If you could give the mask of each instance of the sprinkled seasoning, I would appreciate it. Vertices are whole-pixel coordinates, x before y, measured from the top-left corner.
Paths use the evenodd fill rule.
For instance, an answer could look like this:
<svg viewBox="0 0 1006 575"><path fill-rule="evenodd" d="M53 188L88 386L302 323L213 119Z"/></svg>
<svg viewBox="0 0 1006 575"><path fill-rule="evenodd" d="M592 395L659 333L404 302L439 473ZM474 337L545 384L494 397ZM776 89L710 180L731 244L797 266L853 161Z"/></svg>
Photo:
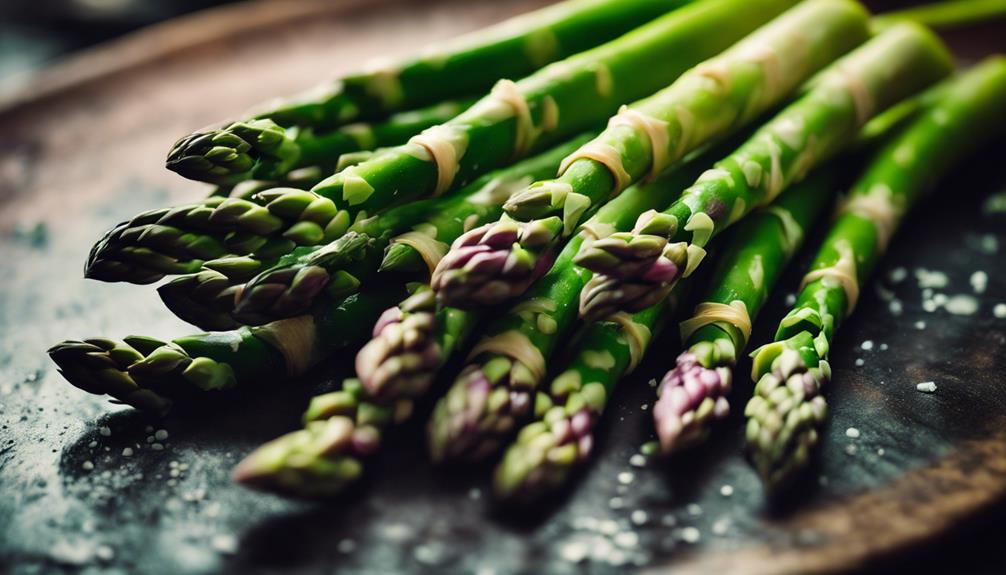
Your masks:
<svg viewBox="0 0 1006 575"><path fill-rule="evenodd" d="M930 381L916 384L916 389L921 392L926 393L934 393L937 389L935 382Z"/></svg>
<svg viewBox="0 0 1006 575"><path fill-rule="evenodd" d="M641 454L635 454L630 457L629 462L631 466L640 468L646 466L646 458Z"/></svg>
<svg viewBox="0 0 1006 575"><path fill-rule="evenodd" d="M648 518L646 511L640 509L636 509L630 516L630 520L637 525L642 525L647 522Z"/></svg>
<svg viewBox="0 0 1006 575"><path fill-rule="evenodd" d="M688 505L686 509L689 515L698 516L702 514L702 509L700 505L693 503Z"/></svg>
<svg viewBox="0 0 1006 575"><path fill-rule="evenodd" d="M891 270L888 275L889 282L896 284L904 280L907 276L907 270L903 267L898 267Z"/></svg>
<svg viewBox="0 0 1006 575"><path fill-rule="evenodd" d="M106 426L103 426L99 428L99 434L102 436L107 437L111 436L111 432L110 428Z"/></svg>
<svg viewBox="0 0 1006 575"><path fill-rule="evenodd" d="M914 327L918 330L923 330L927 327L925 321L920 320L915 322Z"/></svg>
<svg viewBox="0 0 1006 575"><path fill-rule="evenodd" d="M871 340L866 340L861 343L861 348L865 351L869 351L873 349L874 345L873 341Z"/></svg>
<svg viewBox="0 0 1006 575"><path fill-rule="evenodd" d="M997 303L993 309L993 313L996 318L1006 318L1006 303Z"/></svg>
<svg viewBox="0 0 1006 575"><path fill-rule="evenodd" d="M856 428L852 427L847 428L845 433L847 437L855 439L860 437L861 435L860 431Z"/></svg>
<svg viewBox="0 0 1006 575"><path fill-rule="evenodd" d="M944 309L950 313L956 315L972 315L976 313L979 307L979 301L973 296L965 294L951 296L943 305Z"/></svg>
<svg viewBox="0 0 1006 575"><path fill-rule="evenodd" d="M734 489L732 485L726 484L720 487L720 494L725 497L729 497L733 495Z"/></svg>
<svg viewBox="0 0 1006 575"><path fill-rule="evenodd" d="M634 479L634 474L631 472L625 471L627 472L622 472L618 474L617 478L619 483L626 484L630 484Z"/></svg>
<svg viewBox="0 0 1006 575"><path fill-rule="evenodd" d="M862 358L858 358L855 360L855 364L857 367L861 367L865 365L865 360Z"/></svg>
<svg viewBox="0 0 1006 575"><path fill-rule="evenodd" d="M920 267L916 269L914 273L920 288L935 288L937 289L946 287L949 283L949 278L945 273Z"/></svg>
<svg viewBox="0 0 1006 575"><path fill-rule="evenodd" d="M988 276L986 272L979 270L972 273L969 279L971 285L975 293L980 294L984 293L986 291L988 282Z"/></svg>
<svg viewBox="0 0 1006 575"><path fill-rule="evenodd" d="M701 537L701 533L698 528L690 526L682 528L679 532L679 538L683 541L689 543L695 543L699 541Z"/></svg>

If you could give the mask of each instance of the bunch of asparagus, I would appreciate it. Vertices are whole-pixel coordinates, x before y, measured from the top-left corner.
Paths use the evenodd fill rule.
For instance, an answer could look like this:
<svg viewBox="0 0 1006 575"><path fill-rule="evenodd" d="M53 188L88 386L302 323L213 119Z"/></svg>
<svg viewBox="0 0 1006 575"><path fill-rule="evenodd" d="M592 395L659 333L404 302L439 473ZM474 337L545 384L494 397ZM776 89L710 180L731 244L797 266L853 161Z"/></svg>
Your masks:
<svg viewBox="0 0 1006 575"><path fill-rule="evenodd" d="M299 96L265 105L222 128L185 136L169 151L167 167L185 177L218 186L210 197L185 205L147 211L111 229L92 249L85 273L95 279L146 284L176 275L157 289L170 311L207 332L166 341L141 336L62 342L49 352L68 381L83 390L162 415L174 406L288 381L346 348L356 348L355 377L310 402L301 428L264 445L239 464L233 477L250 487L296 496L332 496L360 477L387 429L408 419L429 399L428 443L432 460L462 462L500 456L494 486L502 498L530 501L560 487L593 450L594 432L620 381L635 368L691 290L700 295L693 315L679 324L684 349L662 379L653 412L656 435L665 455L699 444L729 411L735 368L760 309L844 182L840 174L861 169L773 342L756 349L746 414L749 455L770 489L789 482L808 459L827 413L822 388L831 376L827 358L833 335L907 212L926 188L983 143L1005 133L1006 59L995 57L953 78L951 58L937 37L917 21L956 25L1004 13L967 0L937 9L871 16L853 0L568 0L396 62L379 64ZM694 273L705 259L715 260L708 278ZM440 373L465 353L459 373Z"/></svg>

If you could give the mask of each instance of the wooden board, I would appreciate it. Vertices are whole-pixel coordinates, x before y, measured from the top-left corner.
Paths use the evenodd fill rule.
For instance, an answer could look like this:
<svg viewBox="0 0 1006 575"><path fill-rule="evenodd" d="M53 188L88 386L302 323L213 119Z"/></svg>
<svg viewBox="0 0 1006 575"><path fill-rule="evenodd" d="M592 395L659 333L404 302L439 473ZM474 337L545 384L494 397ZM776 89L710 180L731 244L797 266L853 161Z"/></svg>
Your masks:
<svg viewBox="0 0 1006 575"><path fill-rule="evenodd" d="M117 338L134 332L169 338L192 330L165 313L150 288L84 282L79 269L99 232L143 209L198 198L205 190L164 170L162 160L173 139L270 97L288 94L348 70L370 55L404 53L417 44L452 36L541 4L538 0L410 3L350 1L342 2L267 2L236 5L159 26L56 65L22 90L0 96L0 252L5 260L0 289L0 493L0 561L15 572L101 570L185 573L287 571L310 573L340 568L348 572L610 572L630 566L662 570L669 565L687 572L795 573L845 571L927 547L1006 495L1006 320L993 317L992 305L1006 301L1006 226L1002 215L981 215L982 196L1006 184L994 161L961 171L897 238L884 269L907 268L908 280L879 283L903 304L897 316L874 286L866 290L859 312L840 335L835 347L834 383L828 397L833 415L815 468L782 505L764 500L754 473L740 455L742 420L736 415L714 435L707 447L665 465L633 467L628 460L650 436L651 380L678 349L671 337L657 343L656 352L623 386L601 430L598 455L576 483L538 513L518 516L489 504L487 470L434 470L425 462L419 422L393 434L364 486L327 505L292 502L245 491L229 484L228 469L254 446L294 427L308 396L346 374L346 357L337 358L303 382L287 382L209 413L153 421L67 386L42 351L60 339L102 334ZM976 315L924 311L913 269L939 269L950 278L945 294L970 293L970 273L983 269L991 277ZM781 292L766 310L753 341L764 342L784 306ZM161 427L170 433L163 450L153 450L146 439ZM969 34L960 45L971 58L982 52L983 42ZM916 392L915 383L932 379L940 386L933 396ZM741 406L749 390L741 381L731 401ZM799 274L790 273L783 284L793 290ZM850 426L861 432L856 440L845 435Z"/></svg>

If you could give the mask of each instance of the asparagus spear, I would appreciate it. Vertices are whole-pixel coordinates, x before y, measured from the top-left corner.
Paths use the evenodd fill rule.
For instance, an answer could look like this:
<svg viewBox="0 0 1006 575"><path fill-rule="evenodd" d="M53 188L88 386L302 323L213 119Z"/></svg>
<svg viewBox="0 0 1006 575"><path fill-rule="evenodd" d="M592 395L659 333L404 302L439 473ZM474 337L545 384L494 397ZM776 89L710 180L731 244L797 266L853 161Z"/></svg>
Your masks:
<svg viewBox="0 0 1006 575"><path fill-rule="evenodd" d="M868 16L858 4L847 0L818 0L797 6L718 56L690 70L669 87L617 114L603 133L565 161L558 179L538 182L513 197L505 206L508 216L500 222L501 227L518 229L517 241L490 247L486 242L495 237L494 225L486 225L452 248L453 254L443 259L434 276L434 287L446 304L461 306L495 304L523 293L547 267L538 261L549 259L555 247L608 198L647 175L653 176L701 145L735 131L781 101L806 78L868 37ZM522 230L544 228L550 234L530 233L525 240ZM472 260L472 252L485 253Z"/></svg>
<svg viewBox="0 0 1006 575"><path fill-rule="evenodd" d="M503 499L533 501L561 486L575 469L589 458L594 446L593 432L619 380L636 366L645 354L653 337L657 335L677 306L678 298L686 284L681 282L668 298L634 315L620 314L611 321L594 322L586 326L576 345L566 369L552 379L551 384L536 393L533 420L520 430L494 472L494 488L497 496Z"/></svg>
<svg viewBox="0 0 1006 575"><path fill-rule="evenodd" d="M718 52L728 44L792 4L796 0L709 0L674 11L613 41L554 64L516 83L502 79L488 95L453 120L427 129L404 145L386 150L319 183L309 192L279 189L259 193L250 200L227 199L210 212L196 204L193 226L183 226L186 208L173 209L175 231L162 234L161 251L180 251L195 247L194 258L204 260L205 251L220 248L203 239L209 231L219 238L238 231L245 247L253 250L268 238L282 238L302 245L337 239L360 214L373 214L396 204L452 190L531 151L546 148L602 121L624 102L645 95L667 84L693 63ZM136 248L131 255L136 259L156 255ZM191 241L192 228L198 228L201 242Z"/></svg>
<svg viewBox="0 0 1006 575"><path fill-rule="evenodd" d="M493 452L521 420L531 416L534 409L536 388L545 375L545 367L552 352L566 338L576 321L576 297L590 274L572 264L572 259L582 245L629 226L639 214L653 206L669 201L680 193L681 189L708 165L711 153L688 162L680 169L661 177L649 185L633 187L601 208L579 231L560 254L551 270L505 313L490 323L471 354L469 365L463 369L451 388L435 407L429 426L429 446L434 459L479 459ZM500 231L499 243L513 242L513 238Z"/></svg>
<svg viewBox="0 0 1006 575"><path fill-rule="evenodd" d="M593 244L577 257L577 262L596 273L581 295L581 314L595 319L619 309L629 311L645 308L666 295L680 277L689 275L702 261L707 241L756 207L772 201L787 186L802 179L809 169L849 146L866 120L948 74L952 67L950 58L939 39L923 27L907 23L891 27L824 71L801 98L783 110L740 147L699 178L676 202L662 212L652 211L642 215L631 232L617 234Z"/></svg>
<svg viewBox="0 0 1006 575"><path fill-rule="evenodd" d="M411 415L413 403L426 393L443 361L466 340L475 322L476 313L436 307L433 292L425 285L401 303L384 313L374 328L374 338L359 351L356 363L359 380L347 380L340 391L315 397L304 416L304 428L285 435L255 450L235 468L234 479L250 487L295 496L326 496L336 494L362 474L363 457L374 454L379 448L382 433L388 426L403 422Z"/></svg>
<svg viewBox="0 0 1006 575"><path fill-rule="evenodd" d="M589 138L583 135L539 155L485 175L448 197L427 199L401 206L354 224L343 237L323 247L302 247L281 258L277 264L251 279L241 291L233 314L243 323L258 324L302 313L314 305L315 300L331 292L333 280L338 284L335 289L341 292L346 286L368 281L377 270L387 247L395 244L422 249L422 257L433 266L452 241L466 230L499 217L503 203L514 190L555 171L561 160ZM396 254L392 266L402 267L403 254Z"/></svg>
<svg viewBox="0 0 1006 575"><path fill-rule="evenodd" d="M121 341L102 338L63 342L51 348L49 354L67 380L73 385L90 393L110 396L117 401L141 409L163 414L175 403L191 401L210 392L231 390L300 375L334 350L359 342L367 336L366 326L387 306L400 297L401 288L390 286L365 291L352 295L337 305L258 328L243 328L229 332L196 334L167 342L148 337L132 336Z"/></svg>
<svg viewBox="0 0 1006 575"><path fill-rule="evenodd" d="M206 230L209 216L218 207L230 201L246 200L260 193L276 188L306 190L319 182L333 170L322 166L311 166L291 171L278 181L248 180L224 189L219 188L203 201L182 207L150 210L114 227L92 248L85 266L85 277L109 282L122 281L140 284L153 283L170 274L184 274L198 272L205 260L222 257L234 251L256 250L266 256L284 253L297 245L291 240L268 240L239 233L222 238Z"/></svg>
<svg viewBox="0 0 1006 575"><path fill-rule="evenodd" d="M786 191L769 207L749 217L737 229L718 258L710 286L692 318L681 323L681 334L686 350L678 356L675 366L662 379L653 411L654 422L662 450L667 454L703 441L714 421L726 418L730 409L727 397L731 387L736 359L746 346L752 324L785 267L802 244L806 231L819 217L837 189L837 170L824 168L803 183Z"/></svg>
<svg viewBox="0 0 1006 575"><path fill-rule="evenodd" d="M307 126L317 129L330 129L352 121L379 119L392 112L419 108L486 89L501 77L523 77L550 63L601 44L687 3L682 0L571 0L521 15L438 45L427 46L411 57L394 62L377 60L364 65L364 71L333 80L296 97L269 102L252 111L245 120L268 119L282 126Z"/></svg>
<svg viewBox="0 0 1006 575"><path fill-rule="evenodd" d="M788 482L807 462L828 412L821 390L831 376L827 358L836 328L853 311L859 291L876 265L908 210L918 203L924 191L958 165L963 158L1006 132L1006 117L1001 110L1006 97L1006 59L998 55L936 88L938 97L928 103L923 113L877 152L843 204L803 282L797 302L781 322L774 341L753 352L752 378L757 381L754 395L745 408L748 447L751 459L769 488L776 489Z"/></svg>
<svg viewBox="0 0 1006 575"><path fill-rule="evenodd" d="M293 127L285 129L269 119L246 120L235 122L221 129L193 133L175 143L167 158L167 168L189 179L222 185L230 185L250 179L274 180L301 166L330 162L347 153L401 144L428 127L448 121L471 105L475 100L459 100L443 102L420 110L398 113L385 120L371 124L363 122L345 125L329 131L308 127Z"/></svg>

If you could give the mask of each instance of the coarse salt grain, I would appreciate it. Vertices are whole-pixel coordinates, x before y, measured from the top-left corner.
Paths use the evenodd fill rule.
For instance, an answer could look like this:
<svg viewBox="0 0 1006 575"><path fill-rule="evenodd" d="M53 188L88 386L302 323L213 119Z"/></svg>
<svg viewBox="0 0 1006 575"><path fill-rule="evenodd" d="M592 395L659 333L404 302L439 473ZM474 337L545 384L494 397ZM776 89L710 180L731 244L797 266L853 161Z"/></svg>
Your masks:
<svg viewBox="0 0 1006 575"><path fill-rule="evenodd" d="M926 322L921 320L915 322L914 327L919 330L924 330L926 327Z"/></svg>
<svg viewBox="0 0 1006 575"><path fill-rule="evenodd" d="M90 471L94 469L94 465L92 461L88 460L88 461L83 462L82 467L85 471Z"/></svg>
<svg viewBox="0 0 1006 575"><path fill-rule="evenodd" d="M648 514L643 510L639 509L632 512L630 519L633 523L637 525L641 525L646 523L648 519Z"/></svg>
<svg viewBox="0 0 1006 575"><path fill-rule="evenodd" d="M634 474L630 472L626 471L627 472L620 472L617 477L618 482L624 484L629 484L633 482L634 478Z"/></svg>
<svg viewBox="0 0 1006 575"><path fill-rule="evenodd" d="M855 365L858 367L862 367L865 363L865 360L861 358L857 358L855 361Z"/></svg>
<svg viewBox="0 0 1006 575"><path fill-rule="evenodd" d="M860 431L856 428L852 427L848 427L845 433L847 437L855 439L860 437L861 435Z"/></svg>
<svg viewBox="0 0 1006 575"><path fill-rule="evenodd" d="M975 293L981 294L986 291L988 283L988 277L987 273L981 270L979 270L972 273L970 277L970 283Z"/></svg>
<svg viewBox="0 0 1006 575"><path fill-rule="evenodd" d="M122 456L127 457L128 457L132 456L134 452L132 448L128 447L125 447L122 452Z"/></svg>
<svg viewBox="0 0 1006 575"><path fill-rule="evenodd" d="M698 516L702 514L702 509L700 505L694 503L687 505L686 509L689 514L693 516Z"/></svg>
<svg viewBox="0 0 1006 575"><path fill-rule="evenodd" d="M627 548L635 547L639 543L639 538L638 534L632 531L623 531L616 534L613 538L613 542L620 547Z"/></svg>
<svg viewBox="0 0 1006 575"><path fill-rule="evenodd" d="M680 539L688 543L695 543L699 541L701 537L701 533L698 528L690 526L681 529L679 533Z"/></svg>
<svg viewBox="0 0 1006 575"><path fill-rule="evenodd" d="M111 436L111 432L110 428L106 426L101 426L99 430L100 435L107 437Z"/></svg>
<svg viewBox="0 0 1006 575"><path fill-rule="evenodd" d="M725 497L729 497L733 495L734 489L732 485L726 484L721 486L720 490L720 494Z"/></svg>
<svg viewBox="0 0 1006 575"><path fill-rule="evenodd" d="M926 393L934 393L937 389L935 382L930 381L916 384L916 389L921 392Z"/></svg>
<svg viewBox="0 0 1006 575"><path fill-rule="evenodd" d="M873 349L874 345L873 341L871 340L866 340L861 343L861 347L864 351L868 351Z"/></svg>
<svg viewBox="0 0 1006 575"><path fill-rule="evenodd" d="M994 316L1001 319L1006 317L1006 303L999 303L994 306L993 311Z"/></svg>
<svg viewBox="0 0 1006 575"><path fill-rule="evenodd" d="M634 467L644 467L646 463L646 459L643 455L639 454L633 454L629 460L629 464Z"/></svg>
<svg viewBox="0 0 1006 575"><path fill-rule="evenodd" d="M169 436L168 430L163 429L158 429L154 434L154 438L158 441L162 441L166 440Z"/></svg>

